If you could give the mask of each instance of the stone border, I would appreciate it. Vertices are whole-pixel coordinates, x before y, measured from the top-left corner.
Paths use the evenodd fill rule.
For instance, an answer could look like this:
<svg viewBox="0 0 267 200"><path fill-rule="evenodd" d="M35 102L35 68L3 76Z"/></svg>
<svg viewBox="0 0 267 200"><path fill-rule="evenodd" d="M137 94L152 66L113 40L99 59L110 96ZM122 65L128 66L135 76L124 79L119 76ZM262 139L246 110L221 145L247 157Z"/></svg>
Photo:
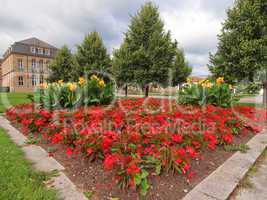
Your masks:
<svg viewBox="0 0 267 200"><path fill-rule="evenodd" d="M50 182L49 187L55 188L58 191L59 197L65 200L88 200L82 192L78 191L74 184L64 173L65 168L53 158L49 156L45 150L39 146L35 145L26 145L27 138L15 128L14 128L6 118L0 115L0 126L7 131L6 132L14 143L21 147L25 154L26 159L33 163L34 168L40 171L47 172L58 171L59 175L55 177L52 177Z"/></svg>
<svg viewBox="0 0 267 200"><path fill-rule="evenodd" d="M265 128L263 131L252 138L247 144L250 148L247 153L243 153L237 152L234 154L219 167L201 182L188 193L182 200L225 200L229 198L240 182L242 180L261 154L267 147L267 131Z"/></svg>

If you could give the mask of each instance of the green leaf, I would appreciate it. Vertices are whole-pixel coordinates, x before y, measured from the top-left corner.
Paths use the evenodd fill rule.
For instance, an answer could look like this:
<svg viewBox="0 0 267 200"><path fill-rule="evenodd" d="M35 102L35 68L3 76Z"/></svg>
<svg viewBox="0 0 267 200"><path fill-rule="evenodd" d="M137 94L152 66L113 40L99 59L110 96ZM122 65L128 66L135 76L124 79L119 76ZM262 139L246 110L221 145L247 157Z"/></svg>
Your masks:
<svg viewBox="0 0 267 200"><path fill-rule="evenodd" d="M141 175L142 174L136 174L134 177L134 182L136 186L140 185L142 180Z"/></svg>
<svg viewBox="0 0 267 200"><path fill-rule="evenodd" d="M145 169L142 169L141 176L142 179L146 178L149 174Z"/></svg>
<svg viewBox="0 0 267 200"><path fill-rule="evenodd" d="M143 179L141 183L141 189L140 194L143 196L145 196L147 193L150 186L149 185L147 179Z"/></svg>
<svg viewBox="0 0 267 200"><path fill-rule="evenodd" d="M160 175L162 166L160 164L156 166L156 175Z"/></svg>

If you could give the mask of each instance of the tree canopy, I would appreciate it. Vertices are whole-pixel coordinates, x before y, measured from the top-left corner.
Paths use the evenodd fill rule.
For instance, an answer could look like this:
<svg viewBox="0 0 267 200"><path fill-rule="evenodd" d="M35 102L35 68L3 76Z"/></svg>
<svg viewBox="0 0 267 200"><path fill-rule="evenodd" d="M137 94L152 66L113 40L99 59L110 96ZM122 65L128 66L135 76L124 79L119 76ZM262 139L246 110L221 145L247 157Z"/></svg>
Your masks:
<svg viewBox="0 0 267 200"><path fill-rule="evenodd" d="M67 81L73 80L73 73L75 66L75 62L70 49L65 45L60 49L58 50L57 54L54 59L52 63L48 66L51 72L48 79L49 82L53 82L58 80L62 80Z"/></svg>
<svg viewBox="0 0 267 200"><path fill-rule="evenodd" d="M164 25L160 17L158 9L153 3L149 2L142 6L136 15L132 17L128 30L125 34L124 40L120 48L114 52L113 65L113 71L117 79L118 83L136 83L143 87L151 82L158 83L164 86L168 85L170 81L170 73L177 73L186 66L184 66L185 63L183 55L177 47L177 42L172 42L170 31L166 32L164 29ZM179 82L177 78L175 83ZM183 63L183 66L179 65Z"/></svg>
<svg viewBox="0 0 267 200"><path fill-rule="evenodd" d="M100 36L98 32L94 31L84 37L83 43L77 46L77 50L76 59L78 64L77 73L81 76L85 74L90 73L93 71L104 72L110 72L111 65L111 61L106 48L103 43L102 39Z"/></svg>
<svg viewBox="0 0 267 200"><path fill-rule="evenodd" d="M252 81L254 76L257 71L266 69L267 59L266 53L267 49L267 7L266 0L236 0L233 8L229 9L227 13L227 20L224 22L221 34L218 37L219 41L217 53L210 55L210 61L209 68L214 77L224 76L227 82L232 83L245 79Z"/></svg>

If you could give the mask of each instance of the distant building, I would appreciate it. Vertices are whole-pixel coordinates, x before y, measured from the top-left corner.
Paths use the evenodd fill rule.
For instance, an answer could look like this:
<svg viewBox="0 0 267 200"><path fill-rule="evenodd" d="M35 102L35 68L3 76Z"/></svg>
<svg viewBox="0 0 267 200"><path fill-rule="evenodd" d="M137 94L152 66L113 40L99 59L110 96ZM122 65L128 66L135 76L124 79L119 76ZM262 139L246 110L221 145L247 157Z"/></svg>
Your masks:
<svg viewBox="0 0 267 200"><path fill-rule="evenodd" d="M9 91L14 92L32 92L39 84L44 82L49 75L48 66L54 58L57 52L57 48L47 43L36 38L31 38L17 42L16 42L9 47L3 56L2 63L0 60L1 76L1 86L4 87L9 88Z"/></svg>
<svg viewBox="0 0 267 200"><path fill-rule="evenodd" d="M189 77L193 83L197 83L206 79L207 79L207 77L195 76L191 76Z"/></svg>

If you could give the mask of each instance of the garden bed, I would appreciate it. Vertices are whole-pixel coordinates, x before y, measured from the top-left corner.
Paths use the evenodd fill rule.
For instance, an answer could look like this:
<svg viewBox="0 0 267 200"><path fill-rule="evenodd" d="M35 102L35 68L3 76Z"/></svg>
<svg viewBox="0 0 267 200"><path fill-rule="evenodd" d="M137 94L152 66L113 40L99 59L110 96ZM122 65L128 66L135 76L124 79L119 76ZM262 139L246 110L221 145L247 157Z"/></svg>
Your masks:
<svg viewBox="0 0 267 200"><path fill-rule="evenodd" d="M261 130L266 118L266 110L251 107L219 108L210 105L206 107L178 106L175 101L152 99L123 99L117 101L113 106L109 107L96 106L71 112L61 111L56 111L52 114L44 110L38 110L29 105L18 106L7 111L7 117L26 134L33 133L35 138L41 136L40 143L47 151L64 165L69 176L82 190L93 193L92 199L110 199L110 197L117 197L121 199L137 199L140 194L146 194L146 199L179 199L228 158L232 153L224 151L223 145L245 144L253 135ZM117 183L124 185L124 190L118 188Z"/></svg>
<svg viewBox="0 0 267 200"><path fill-rule="evenodd" d="M135 200L140 196L137 191L131 190L122 190L118 188L112 174L104 170L101 162L89 162L80 157L71 158L66 155L64 146L60 145L52 146L57 150L52 156L61 163L65 168L66 175L74 182L77 187L83 191L92 192L92 200L97 200L99 199L108 200L112 197L116 197L122 200L126 199ZM144 199L163 200L167 199L172 200L180 199L183 197L192 189L206 177L219 167L222 163L230 157L235 152L227 152L221 147L213 151L206 151L202 153L203 160L193 161L191 165L194 173L193 177L189 179L182 175L169 173L165 173L160 176L154 176L150 177L151 188ZM242 137L238 137L234 139L234 144L245 144L254 136L250 134ZM52 148L46 143L40 143L38 144L48 151Z"/></svg>

